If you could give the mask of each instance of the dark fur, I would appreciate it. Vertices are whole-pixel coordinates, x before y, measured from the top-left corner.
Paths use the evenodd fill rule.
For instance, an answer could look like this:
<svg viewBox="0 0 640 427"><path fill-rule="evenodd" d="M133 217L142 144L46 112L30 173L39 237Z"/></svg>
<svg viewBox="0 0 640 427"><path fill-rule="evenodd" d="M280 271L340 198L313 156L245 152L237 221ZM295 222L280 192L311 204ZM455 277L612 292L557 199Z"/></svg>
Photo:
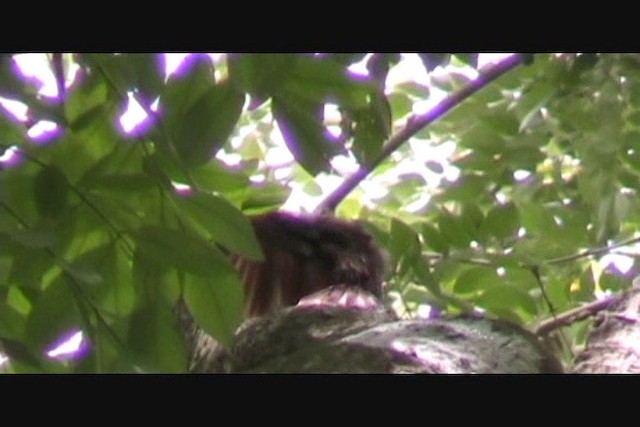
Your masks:
<svg viewBox="0 0 640 427"><path fill-rule="evenodd" d="M357 223L324 216L306 216L280 212L273 212L251 218L265 257L265 261L257 261L234 255L234 264L239 271L245 285L247 316L260 316L280 307L294 305L303 297L334 285L357 286L380 298L382 294L382 284L384 273L384 258L369 234Z"/></svg>

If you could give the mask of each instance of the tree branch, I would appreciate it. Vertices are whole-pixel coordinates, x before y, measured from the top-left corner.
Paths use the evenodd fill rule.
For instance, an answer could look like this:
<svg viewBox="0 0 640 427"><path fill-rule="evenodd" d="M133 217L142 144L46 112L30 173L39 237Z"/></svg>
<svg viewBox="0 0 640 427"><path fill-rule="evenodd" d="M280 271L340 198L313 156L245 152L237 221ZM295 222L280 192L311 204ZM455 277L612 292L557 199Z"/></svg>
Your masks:
<svg viewBox="0 0 640 427"><path fill-rule="evenodd" d="M558 315L551 319L546 320L540 323L534 333L539 336L548 334L550 332L555 329L565 326L594 315L601 311L610 307L614 303L620 299L620 295L613 295L605 298L568 311Z"/></svg>
<svg viewBox="0 0 640 427"><path fill-rule="evenodd" d="M610 252L614 249L622 247L627 246L634 243L640 242L640 237L636 237L608 246L585 250L579 253L562 257L552 259L544 262L544 264L551 265L556 264L560 264L569 261L601 254Z"/></svg>
<svg viewBox="0 0 640 427"><path fill-rule="evenodd" d="M57 99L60 103L64 103L66 96L65 78L63 60L63 53L54 53L51 57L51 62L56 83L57 89Z"/></svg>
<svg viewBox="0 0 640 427"><path fill-rule="evenodd" d="M460 103L508 71L514 68L523 62L523 55L513 55L484 69L479 70L479 76L460 90L448 96L429 111L421 115L415 115L409 118L405 126L389 138L388 142L384 146L380 154L367 165L363 165L354 173L350 176L317 207L315 212L319 213L326 212L333 212L338 204L361 182L381 163L410 138L425 127L443 116Z"/></svg>

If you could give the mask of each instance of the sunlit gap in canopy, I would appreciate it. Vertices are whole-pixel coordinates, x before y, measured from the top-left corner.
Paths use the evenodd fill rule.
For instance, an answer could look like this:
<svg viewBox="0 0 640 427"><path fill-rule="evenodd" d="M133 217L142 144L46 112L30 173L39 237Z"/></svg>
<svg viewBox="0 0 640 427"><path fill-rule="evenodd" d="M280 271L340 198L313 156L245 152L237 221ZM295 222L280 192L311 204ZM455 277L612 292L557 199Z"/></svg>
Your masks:
<svg viewBox="0 0 640 427"><path fill-rule="evenodd" d="M56 79L51 69L49 55L42 53L14 54L15 71L26 80L32 82L38 87L37 93L38 97L48 99L53 102L60 100ZM42 143L47 142L61 133L61 129L55 122L44 119L30 125L27 134L32 141ZM0 99L3 106L20 122L25 123L30 119L26 116L27 106L21 102L14 100L8 104L5 99ZM69 67L65 70L64 83L66 89L77 79L80 68L75 62L64 61ZM63 60L68 58L70 54L63 54Z"/></svg>
<svg viewBox="0 0 640 427"><path fill-rule="evenodd" d="M80 357L84 351L88 348L88 343L83 339L83 335L81 331L72 331L71 333L64 337L55 344L52 349L46 352L48 357L54 359L63 359Z"/></svg>

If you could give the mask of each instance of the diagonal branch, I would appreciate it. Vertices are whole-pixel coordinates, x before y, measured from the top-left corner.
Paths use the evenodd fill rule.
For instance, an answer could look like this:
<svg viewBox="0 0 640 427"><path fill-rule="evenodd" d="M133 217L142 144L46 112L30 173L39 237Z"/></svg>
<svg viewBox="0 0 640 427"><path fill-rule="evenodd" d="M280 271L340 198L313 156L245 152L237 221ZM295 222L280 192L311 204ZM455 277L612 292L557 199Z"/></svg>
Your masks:
<svg viewBox="0 0 640 427"><path fill-rule="evenodd" d="M555 329L566 326L594 315L601 311L610 307L615 303L620 300L620 295L612 295L585 305L568 311L558 315L551 319L547 319L539 324L535 331L536 336L543 336Z"/></svg>
<svg viewBox="0 0 640 427"><path fill-rule="evenodd" d="M423 114L412 116L404 127L390 137L380 153L370 164L364 165L349 177L316 208L315 213L333 212L338 204L361 182L381 163L410 138L422 129L443 116L460 103L499 77L517 66L524 61L523 55L513 55L507 58L479 71L479 76L457 92L450 95L444 99L429 111Z"/></svg>

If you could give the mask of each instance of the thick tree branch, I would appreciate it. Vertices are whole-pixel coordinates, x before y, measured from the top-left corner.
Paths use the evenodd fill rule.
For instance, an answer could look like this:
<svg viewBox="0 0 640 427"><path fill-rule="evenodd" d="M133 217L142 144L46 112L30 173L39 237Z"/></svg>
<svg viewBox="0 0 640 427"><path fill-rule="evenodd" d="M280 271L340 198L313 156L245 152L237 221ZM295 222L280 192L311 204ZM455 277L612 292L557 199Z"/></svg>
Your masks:
<svg viewBox="0 0 640 427"><path fill-rule="evenodd" d="M363 165L355 173L350 176L319 205L315 211L319 213L334 211L337 205L362 181L381 163L410 138L425 127L443 116L456 106L466 99L505 73L519 65L524 59L522 55L513 55L484 69L479 70L479 76L460 90L444 99L429 111L423 114L412 116L401 130L391 136L379 155L367 165Z"/></svg>

